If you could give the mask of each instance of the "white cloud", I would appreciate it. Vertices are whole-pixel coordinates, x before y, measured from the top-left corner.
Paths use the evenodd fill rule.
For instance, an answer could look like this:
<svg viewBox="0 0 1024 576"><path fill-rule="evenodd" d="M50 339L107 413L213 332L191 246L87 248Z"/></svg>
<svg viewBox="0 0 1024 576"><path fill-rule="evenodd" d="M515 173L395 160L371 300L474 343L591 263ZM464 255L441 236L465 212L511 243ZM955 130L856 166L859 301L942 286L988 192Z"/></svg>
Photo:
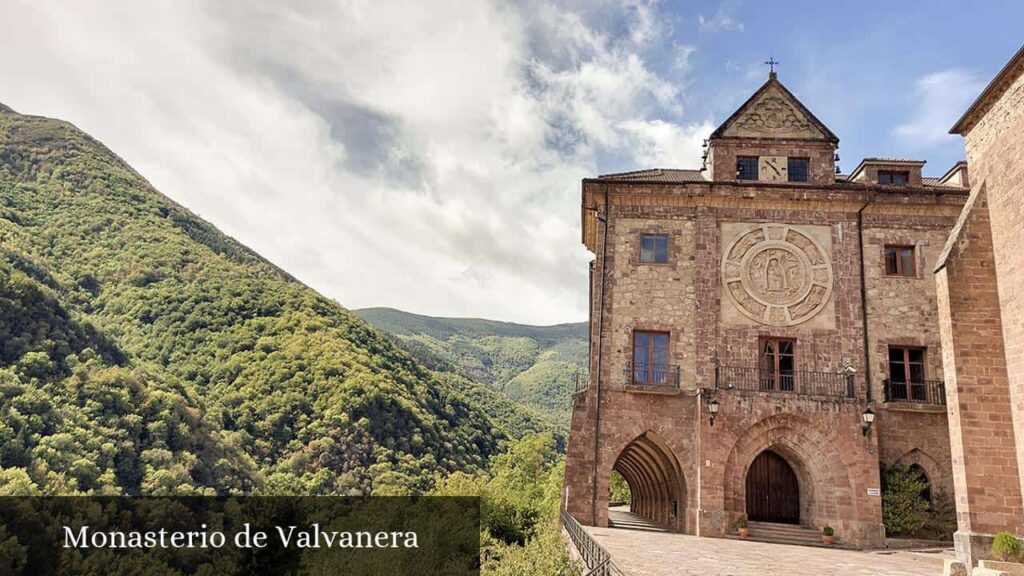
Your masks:
<svg viewBox="0 0 1024 576"><path fill-rule="evenodd" d="M579 241L579 182L598 171L597 156L610 154L637 167L694 164L707 125L685 126L671 122L682 112L680 86L667 81L647 63L650 50L672 49L680 75L692 47L660 45L664 23L658 4L630 2L601 18L625 18L624 27L602 26L568 9L543 3L511 6L502 3L325 1L297 4L186 1L147 4L145 11L132 1L38 3L25 0L5 7L0 29L0 101L20 111L69 119L110 146L165 192L309 284L350 307L385 305L431 314L480 316L540 323L585 319L588 254ZM616 37L609 29L630 30Z"/></svg>
<svg viewBox="0 0 1024 576"><path fill-rule="evenodd" d="M914 112L908 121L895 127L892 133L906 145L916 149L922 149L950 143L959 143L959 137L948 133L949 129L981 90L985 84L973 74L959 69L950 69L926 75L917 80L912 97L915 103Z"/></svg>
<svg viewBox="0 0 1024 576"><path fill-rule="evenodd" d="M634 150L634 157L638 159L640 165L651 167L666 167L671 168L682 167L697 168L702 148L702 143L717 127L710 122L685 127L659 120L642 121L630 120L619 124L620 129L630 134Z"/></svg>
<svg viewBox="0 0 1024 576"><path fill-rule="evenodd" d="M710 17L706 18L703 14L699 15L698 20L701 28L707 31L735 31L742 32L744 29L744 24L740 21L736 19L736 14L741 4L739 0L724 0L719 6L715 13Z"/></svg>

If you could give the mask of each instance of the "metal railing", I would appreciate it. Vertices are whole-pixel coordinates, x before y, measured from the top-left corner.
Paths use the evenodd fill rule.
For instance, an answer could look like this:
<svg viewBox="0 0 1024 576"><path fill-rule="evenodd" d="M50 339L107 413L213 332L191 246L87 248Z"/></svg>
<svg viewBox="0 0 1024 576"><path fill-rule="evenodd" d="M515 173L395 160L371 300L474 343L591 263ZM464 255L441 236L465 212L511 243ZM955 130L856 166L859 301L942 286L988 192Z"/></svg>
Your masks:
<svg viewBox="0 0 1024 576"><path fill-rule="evenodd" d="M680 369L679 365L655 364L635 364L627 362L624 369L625 383L626 388L632 388L648 390L666 390L671 391L680 389Z"/></svg>
<svg viewBox="0 0 1024 576"><path fill-rule="evenodd" d="M715 384L717 389L755 391L855 398L854 374L810 371L784 371L760 368L725 366L716 366Z"/></svg>
<svg viewBox="0 0 1024 576"><path fill-rule="evenodd" d="M588 534L578 522L564 509L560 509L561 524L568 534L574 546L588 570L583 576L623 576L621 571L614 565L608 552Z"/></svg>
<svg viewBox="0 0 1024 576"><path fill-rule="evenodd" d="M899 402L940 405L946 405L946 397L943 381L925 380L912 381L908 382L884 379L884 398L886 402Z"/></svg>

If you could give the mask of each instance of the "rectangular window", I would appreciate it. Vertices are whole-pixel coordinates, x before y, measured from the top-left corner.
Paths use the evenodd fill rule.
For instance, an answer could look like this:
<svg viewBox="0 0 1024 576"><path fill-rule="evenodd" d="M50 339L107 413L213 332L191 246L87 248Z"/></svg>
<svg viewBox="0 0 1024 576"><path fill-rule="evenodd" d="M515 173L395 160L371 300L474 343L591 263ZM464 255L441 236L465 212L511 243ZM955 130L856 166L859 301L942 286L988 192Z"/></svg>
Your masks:
<svg viewBox="0 0 1024 576"><path fill-rule="evenodd" d="M640 251L640 263L666 263L668 260L668 235L664 234L641 234Z"/></svg>
<svg viewBox="0 0 1024 576"><path fill-rule="evenodd" d="M916 266L915 247L903 245L885 245L885 267L887 275L898 276L907 276L912 277L916 276Z"/></svg>
<svg viewBox="0 0 1024 576"><path fill-rule="evenodd" d="M795 340L782 338L765 337L760 340L760 389L765 390L793 391L795 375Z"/></svg>
<svg viewBox="0 0 1024 576"><path fill-rule="evenodd" d="M759 162L759 157L755 156L737 156L737 180L758 180Z"/></svg>
<svg viewBox="0 0 1024 576"><path fill-rule="evenodd" d="M889 346L889 392L892 399L926 401L925 381L925 348L916 347Z"/></svg>
<svg viewBox="0 0 1024 576"><path fill-rule="evenodd" d="M641 331L635 331L633 337L633 384L669 384L669 333L665 332Z"/></svg>
<svg viewBox="0 0 1024 576"><path fill-rule="evenodd" d="M809 181L809 158L798 158L790 157L788 160L788 180L792 182L805 182Z"/></svg>
<svg viewBox="0 0 1024 576"><path fill-rule="evenodd" d="M878 171L878 184L901 185L907 185L909 178L909 172L905 171Z"/></svg>

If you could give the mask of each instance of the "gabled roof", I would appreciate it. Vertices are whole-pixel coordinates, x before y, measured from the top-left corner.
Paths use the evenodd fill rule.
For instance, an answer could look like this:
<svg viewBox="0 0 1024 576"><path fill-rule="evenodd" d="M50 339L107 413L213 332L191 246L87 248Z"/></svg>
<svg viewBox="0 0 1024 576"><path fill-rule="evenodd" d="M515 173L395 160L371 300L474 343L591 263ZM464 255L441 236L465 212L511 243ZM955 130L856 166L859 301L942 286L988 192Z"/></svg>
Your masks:
<svg viewBox="0 0 1024 576"><path fill-rule="evenodd" d="M765 83L710 135L710 139L727 137L725 133L729 127L737 121L743 114L757 103L770 91L776 91L780 93L783 99L805 117L809 123L813 126L823 135L825 140L835 143L839 143L839 138L832 132L779 81L775 73L771 73Z"/></svg>
<svg viewBox="0 0 1024 576"><path fill-rule="evenodd" d="M989 108L994 101L1005 91L1020 74L1024 73L1024 47L1023 45L986 87L978 97L950 130L950 134L963 134L972 128L976 123L980 115Z"/></svg>

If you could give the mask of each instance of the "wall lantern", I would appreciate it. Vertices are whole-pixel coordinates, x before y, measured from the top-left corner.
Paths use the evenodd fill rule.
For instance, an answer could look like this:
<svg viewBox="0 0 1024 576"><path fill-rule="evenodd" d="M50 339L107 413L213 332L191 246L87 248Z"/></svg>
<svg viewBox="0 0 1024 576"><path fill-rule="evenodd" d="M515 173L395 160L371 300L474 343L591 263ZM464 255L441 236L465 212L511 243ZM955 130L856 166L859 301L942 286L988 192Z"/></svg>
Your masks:
<svg viewBox="0 0 1024 576"><path fill-rule="evenodd" d="M866 437L868 435L876 416L869 406L862 414L863 425L862 428L863 433Z"/></svg>
<svg viewBox="0 0 1024 576"><path fill-rule="evenodd" d="M714 426L714 423L720 409L720 405L718 401L713 398L708 404L709 418L709 422L710 426Z"/></svg>

